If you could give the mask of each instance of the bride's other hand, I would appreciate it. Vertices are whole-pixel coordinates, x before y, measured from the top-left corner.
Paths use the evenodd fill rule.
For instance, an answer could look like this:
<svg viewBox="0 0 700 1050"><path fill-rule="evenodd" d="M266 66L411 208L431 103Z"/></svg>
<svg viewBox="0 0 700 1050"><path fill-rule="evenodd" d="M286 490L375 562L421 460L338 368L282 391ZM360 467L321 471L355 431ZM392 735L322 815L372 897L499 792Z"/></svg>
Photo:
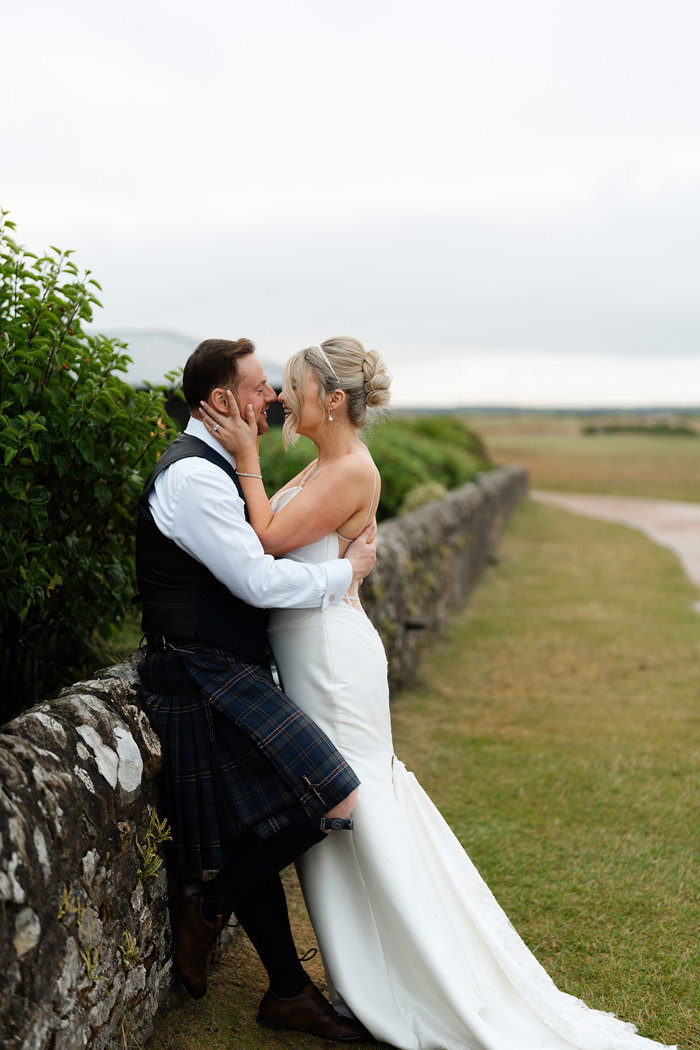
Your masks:
<svg viewBox="0 0 700 1050"><path fill-rule="evenodd" d="M241 415L238 405L231 391L226 389L225 396L228 412L223 412L217 409L209 402L200 401L200 416L208 432L212 434L228 452L237 459L244 457L247 453L254 454L257 460L258 436L258 429L252 404L246 405L245 416Z"/></svg>
<svg viewBox="0 0 700 1050"><path fill-rule="evenodd" d="M372 523L364 529L356 539L350 544L345 553L345 557L351 562L353 573L353 581L362 582L363 578L370 572L376 561L377 542L376 537L376 524Z"/></svg>

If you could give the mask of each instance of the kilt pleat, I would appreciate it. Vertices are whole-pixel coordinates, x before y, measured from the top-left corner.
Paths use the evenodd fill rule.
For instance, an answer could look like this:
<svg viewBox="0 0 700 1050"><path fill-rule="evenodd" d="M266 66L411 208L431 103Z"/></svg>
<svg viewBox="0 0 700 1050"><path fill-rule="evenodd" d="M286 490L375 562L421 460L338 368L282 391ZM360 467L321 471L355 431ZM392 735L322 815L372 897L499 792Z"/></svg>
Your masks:
<svg viewBox="0 0 700 1050"><path fill-rule="evenodd" d="M328 738L275 684L268 669L243 662L223 650L197 643L163 652L148 651L139 666L146 710L163 748L163 806L173 834L172 859L180 873L195 874L222 867L236 839L249 829L263 839L288 824L286 810L301 803L310 816L323 816L359 784L357 777Z"/></svg>

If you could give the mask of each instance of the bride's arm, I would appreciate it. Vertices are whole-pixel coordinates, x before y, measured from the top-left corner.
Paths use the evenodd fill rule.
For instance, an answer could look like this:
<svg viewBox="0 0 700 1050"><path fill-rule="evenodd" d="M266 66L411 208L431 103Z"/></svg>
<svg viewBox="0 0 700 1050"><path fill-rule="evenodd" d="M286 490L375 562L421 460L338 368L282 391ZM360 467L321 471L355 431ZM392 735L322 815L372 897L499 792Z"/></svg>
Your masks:
<svg viewBox="0 0 700 1050"><path fill-rule="evenodd" d="M313 542L334 531L370 503L375 471L373 462L347 455L322 471L286 505L274 515L264 489L257 452L257 428L251 408L242 419L232 396L228 394L229 418L213 412L211 407L203 403L201 417L208 430L236 460L236 471L245 495L250 522L267 553L278 556ZM212 427L215 422L219 424L216 431Z"/></svg>
<svg viewBox="0 0 700 1050"><path fill-rule="evenodd" d="M248 507L251 524L258 535L267 553L277 556L310 544L336 530L361 510L366 510L371 498L373 465L355 456L348 456L322 470L284 506L273 515L260 478L239 476Z"/></svg>

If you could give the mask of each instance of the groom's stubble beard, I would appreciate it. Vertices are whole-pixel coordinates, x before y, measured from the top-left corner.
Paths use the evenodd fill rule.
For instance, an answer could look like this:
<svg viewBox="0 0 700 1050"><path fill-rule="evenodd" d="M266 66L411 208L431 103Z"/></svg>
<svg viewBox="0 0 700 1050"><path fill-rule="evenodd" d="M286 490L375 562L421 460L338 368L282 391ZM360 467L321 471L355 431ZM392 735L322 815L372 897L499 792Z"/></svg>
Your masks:
<svg viewBox="0 0 700 1050"><path fill-rule="evenodd" d="M266 402L260 410L257 420L258 437L259 437L266 433L269 429L269 422L267 418L267 413L270 407L277 399L276 398L271 401Z"/></svg>
<svg viewBox="0 0 700 1050"><path fill-rule="evenodd" d="M263 435L269 430L269 424L265 415L264 414L269 406L263 406L257 415L256 424L258 437ZM238 407L242 418L245 418L247 406L241 406L239 403Z"/></svg>
<svg viewBox="0 0 700 1050"><path fill-rule="evenodd" d="M266 433L269 428L269 424L266 417L262 414L267 410L263 409L257 422L258 435L259 437Z"/></svg>

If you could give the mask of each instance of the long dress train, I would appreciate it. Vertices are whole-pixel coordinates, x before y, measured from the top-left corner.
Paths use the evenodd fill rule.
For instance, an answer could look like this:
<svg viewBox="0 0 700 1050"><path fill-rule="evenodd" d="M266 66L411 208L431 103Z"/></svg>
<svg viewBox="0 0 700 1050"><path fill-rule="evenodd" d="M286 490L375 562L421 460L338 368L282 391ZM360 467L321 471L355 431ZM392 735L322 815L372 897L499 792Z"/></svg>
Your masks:
<svg viewBox="0 0 700 1050"><path fill-rule="evenodd" d="M365 612L349 599L345 603L324 609L274 611L270 627L270 640L286 692L323 728L362 780L352 832L330 834L330 840L309 850L298 862L300 883L321 951L332 1001L340 1011L355 1015L376 1038L404 1050L655 1050L661 1045L637 1035L635 1027L559 991L516 932L453 833L416 780L393 753L384 648ZM298 560L320 561L339 556L336 533L288 555ZM297 493L287 489L276 509Z"/></svg>

